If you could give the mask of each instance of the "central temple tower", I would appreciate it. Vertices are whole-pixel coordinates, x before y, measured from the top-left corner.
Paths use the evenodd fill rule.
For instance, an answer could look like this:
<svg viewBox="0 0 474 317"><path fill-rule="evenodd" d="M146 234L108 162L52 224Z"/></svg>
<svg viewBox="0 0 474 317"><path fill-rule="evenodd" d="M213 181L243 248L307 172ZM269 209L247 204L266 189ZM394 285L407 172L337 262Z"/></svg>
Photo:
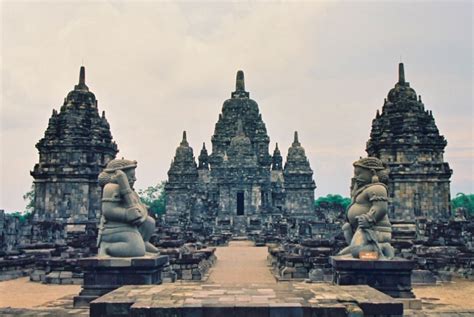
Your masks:
<svg viewBox="0 0 474 317"><path fill-rule="evenodd" d="M210 175L214 181L209 188L209 192L213 198L218 200L218 215L235 215L239 216L268 211L268 199L271 189L270 168L272 161L269 151L269 137L256 102L249 98L249 93L245 91L244 72L238 71L236 81L236 90L231 94L231 98L225 101L211 140L212 144L212 153L209 159L211 171Z"/></svg>
<svg viewBox="0 0 474 317"><path fill-rule="evenodd" d="M230 98L224 102L211 139L212 151L209 155L204 143L196 165L191 147L186 143L187 151L180 150L182 144L178 148L168 173L169 178L165 188L167 195L166 218L171 222L188 214L193 222L200 218L212 218L218 226L221 222L239 232L254 221L262 221L267 216L277 214L309 214L313 212L314 190L313 172L310 167L304 151L295 132L295 141L290 149L284 170L281 155L277 145L272 157L269 152L269 137L257 104L245 89L244 71L238 71L236 77L236 87ZM195 175L192 179L184 175ZM183 152L187 153L185 160Z"/></svg>

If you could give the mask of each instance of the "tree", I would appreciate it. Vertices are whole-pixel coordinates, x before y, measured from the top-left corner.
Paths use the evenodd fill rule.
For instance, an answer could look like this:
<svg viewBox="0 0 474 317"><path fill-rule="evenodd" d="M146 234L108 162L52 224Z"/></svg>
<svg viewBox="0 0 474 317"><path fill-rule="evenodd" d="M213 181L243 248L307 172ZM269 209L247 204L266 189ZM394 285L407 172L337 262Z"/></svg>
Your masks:
<svg viewBox="0 0 474 317"><path fill-rule="evenodd" d="M26 221L31 218L32 214L31 212L19 212L18 211L10 213L11 216L18 218L20 223L24 223Z"/></svg>
<svg viewBox="0 0 474 317"><path fill-rule="evenodd" d="M323 197L319 197L319 198L315 200L315 207L317 208L326 209L330 209L342 212L344 212L350 204L351 203L351 199L346 197L342 197L342 196L338 194L332 195L334 194L328 194L327 196Z"/></svg>
<svg viewBox="0 0 474 317"><path fill-rule="evenodd" d="M455 198L451 200L451 205L453 213L457 208L462 208L466 210L468 216L474 216L474 194L470 194L458 193Z"/></svg>
<svg viewBox="0 0 474 317"><path fill-rule="evenodd" d="M153 214L157 215L161 215L165 213L166 194L164 190L165 182L164 181L154 186L150 186L143 190L138 190L138 194L142 202L147 205L149 209Z"/></svg>
<svg viewBox="0 0 474 317"><path fill-rule="evenodd" d="M34 211L35 197L35 190L34 183L32 183L32 184L29 191L23 195L23 199L25 200L27 204L25 208L25 213L31 213Z"/></svg>

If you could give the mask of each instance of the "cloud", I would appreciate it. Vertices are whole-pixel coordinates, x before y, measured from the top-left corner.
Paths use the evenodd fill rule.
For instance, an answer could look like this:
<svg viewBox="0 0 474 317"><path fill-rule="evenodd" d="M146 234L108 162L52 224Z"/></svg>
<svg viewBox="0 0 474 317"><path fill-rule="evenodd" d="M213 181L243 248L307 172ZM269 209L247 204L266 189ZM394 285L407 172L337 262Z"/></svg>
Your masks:
<svg viewBox="0 0 474 317"><path fill-rule="evenodd" d="M472 191L472 177L465 180L466 171L472 170L472 75L468 68L472 63L472 4L394 3L211 3L184 4L149 2L2 2L2 78L0 208L15 210L23 208L22 194L28 190L32 180L29 173L38 158L34 144L42 137L53 108L58 109L67 93L77 82L79 66L85 63L87 84L99 99L99 110L105 110L121 155L139 161L137 186L142 188L163 181L184 129L196 156L204 140L210 150L210 139L223 102L234 88L236 70L245 70L247 91L258 102L271 139L270 153L277 141L284 156L292 141L294 130L298 130L315 174L317 186L316 196L334 193L347 195L352 162L363 154L373 116L396 79L396 68L401 53L406 65L407 78L433 112L441 132L448 140L447 159L455 170L452 181L456 191Z"/></svg>

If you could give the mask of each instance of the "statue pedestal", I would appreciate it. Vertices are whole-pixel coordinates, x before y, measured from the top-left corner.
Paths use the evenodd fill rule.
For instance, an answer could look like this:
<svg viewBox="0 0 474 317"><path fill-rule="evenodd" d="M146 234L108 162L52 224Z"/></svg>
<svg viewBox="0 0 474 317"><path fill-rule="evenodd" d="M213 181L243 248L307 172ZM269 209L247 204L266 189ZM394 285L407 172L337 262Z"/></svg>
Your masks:
<svg viewBox="0 0 474 317"><path fill-rule="evenodd" d="M154 285L162 283L161 276L163 269L169 262L168 256L164 255L149 255L142 257L125 258L107 257L92 257L79 260L79 264L82 268L84 273L84 282L80 294L74 297L74 307L80 307L89 306L89 303L99 297L124 285Z"/></svg>
<svg viewBox="0 0 474 317"><path fill-rule="evenodd" d="M412 292L411 279L411 275L415 262L400 258L395 258L391 260L363 260L339 256L334 256L330 258L330 262L333 268L333 283L339 285L368 285L386 294L395 298L416 298Z"/></svg>

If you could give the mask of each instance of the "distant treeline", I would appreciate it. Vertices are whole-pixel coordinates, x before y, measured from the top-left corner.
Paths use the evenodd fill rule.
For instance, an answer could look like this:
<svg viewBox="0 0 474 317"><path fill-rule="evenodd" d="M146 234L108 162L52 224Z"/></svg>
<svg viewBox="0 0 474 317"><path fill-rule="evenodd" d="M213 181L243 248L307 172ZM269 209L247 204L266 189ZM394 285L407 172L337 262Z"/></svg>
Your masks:
<svg viewBox="0 0 474 317"><path fill-rule="evenodd" d="M338 211L342 212L345 211L350 204L351 203L351 199L346 197L344 197L338 194L328 194L328 195L324 197L320 197L315 200L314 204L317 209L322 209Z"/></svg>
<svg viewBox="0 0 474 317"><path fill-rule="evenodd" d="M338 211L347 209L351 202L351 198L344 197L338 194L329 194L324 197L320 197L315 200L315 204L316 208L334 210ZM455 214L456 210L460 209L464 210L466 216L473 217L474 215L474 194L470 194L458 193L455 198L451 200L452 213Z"/></svg>

